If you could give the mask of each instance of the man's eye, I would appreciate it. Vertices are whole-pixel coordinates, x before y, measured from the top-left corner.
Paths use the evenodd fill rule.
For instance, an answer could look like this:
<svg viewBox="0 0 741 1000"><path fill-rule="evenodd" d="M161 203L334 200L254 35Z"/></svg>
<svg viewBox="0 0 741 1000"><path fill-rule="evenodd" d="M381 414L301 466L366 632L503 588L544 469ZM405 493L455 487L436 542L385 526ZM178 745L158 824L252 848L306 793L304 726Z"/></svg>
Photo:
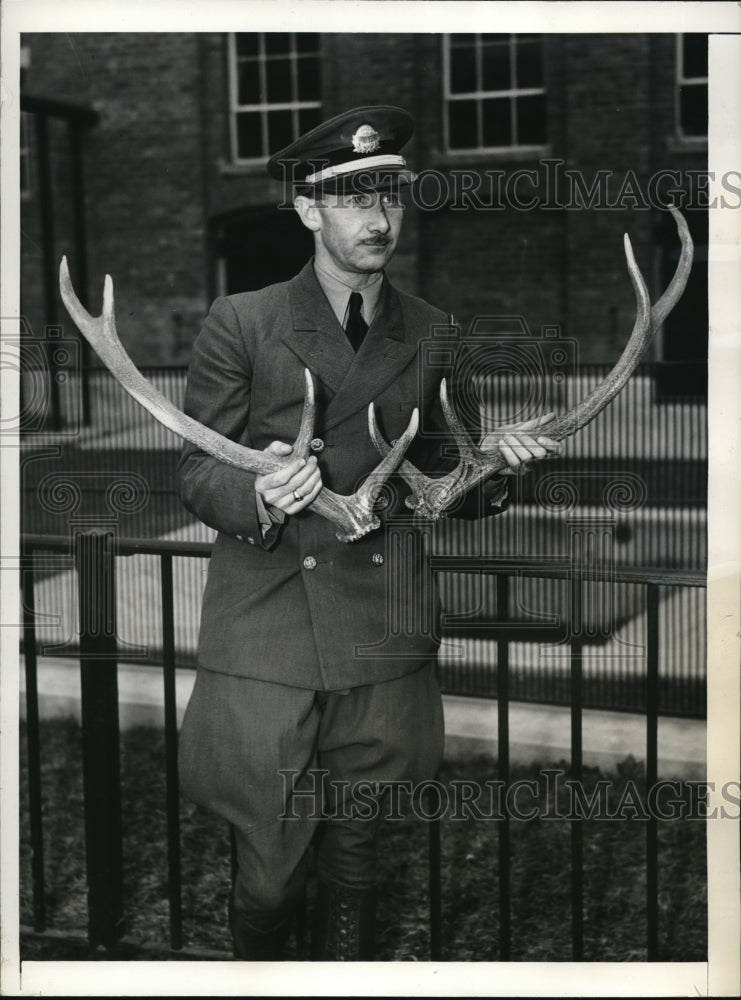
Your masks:
<svg viewBox="0 0 741 1000"><path fill-rule="evenodd" d="M357 207L366 208L371 206L373 200L371 195L367 194L357 194L352 197L352 204Z"/></svg>
<svg viewBox="0 0 741 1000"><path fill-rule="evenodd" d="M401 208L402 204L400 196L397 194L385 194L382 198L383 207L394 208Z"/></svg>

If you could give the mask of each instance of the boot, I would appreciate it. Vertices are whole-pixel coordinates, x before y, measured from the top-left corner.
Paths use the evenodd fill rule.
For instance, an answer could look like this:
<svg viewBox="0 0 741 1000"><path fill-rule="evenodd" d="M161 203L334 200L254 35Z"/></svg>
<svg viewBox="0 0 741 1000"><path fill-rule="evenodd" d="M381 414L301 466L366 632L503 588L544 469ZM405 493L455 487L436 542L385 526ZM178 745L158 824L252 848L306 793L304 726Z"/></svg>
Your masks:
<svg viewBox="0 0 741 1000"><path fill-rule="evenodd" d="M231 930L235 958L251 961L278 961L282 959L284 947L290 932L292 924L292 916L286 919L275 927L267 931L261 931L249 924L239 912L230 898L229 905L229 922Z"/></svg>
<svg viewBox="0 0 741 1000"><path fill-rule="evenodd" d="M370 961L374 960L376 902L377 892L376 887L359 889L319 880L313 915L311 959L315 961Z"/></svg>

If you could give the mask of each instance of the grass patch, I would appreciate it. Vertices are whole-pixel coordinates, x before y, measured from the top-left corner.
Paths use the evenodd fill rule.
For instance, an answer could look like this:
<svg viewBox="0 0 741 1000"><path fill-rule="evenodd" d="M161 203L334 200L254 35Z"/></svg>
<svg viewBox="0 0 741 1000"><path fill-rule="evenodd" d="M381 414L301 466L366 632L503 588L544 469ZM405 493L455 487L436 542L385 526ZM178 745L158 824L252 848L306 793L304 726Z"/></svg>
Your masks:
<svg viewBox="0 0 741 1000"><path fill-rule="evenodd" d="M121 757L126 943L169 956L163 732L151 727L126 730L121 737ZM540 767L514 768L512 778L540 781L540 818L510 823L512 961L569 961L571 957L570 820L543 818L548 806L541 767L559 765L545 763ZM589 961L643 961L646 957L646 823L638 819L610 820L589 819L583 822L585 959ZM58 932L86 932L86 893L80 729L75 720L56 720L42 723L42 777L47 925ZM498 822L471 817L453 820L449 814L442 820L442 956L444 961L497 961L499 928L497 862ZM381 839L378 960L425 960L429 958L428 849L429 823L419 819L385 822ZM704 823L696 819L659 822L659 961L705 961L707 948L705 837ZM229 834L225 824L182 798L181 811L184 943L187 948L231 951L225 917L230 884ZM31 879L24 727L21 732L21 924L32 924ZM496 764L488 757L445 763L439 780L449 790L453 780L485 782L496 778ZM48 959L86 958L85 945L23 937L21 958ZM628 784L645 789L643 769L630 759L612 776L586 768L585 785L609 778L611 802L618 799ZM566 800L559 797L560 813L567 812Z"/></svg>

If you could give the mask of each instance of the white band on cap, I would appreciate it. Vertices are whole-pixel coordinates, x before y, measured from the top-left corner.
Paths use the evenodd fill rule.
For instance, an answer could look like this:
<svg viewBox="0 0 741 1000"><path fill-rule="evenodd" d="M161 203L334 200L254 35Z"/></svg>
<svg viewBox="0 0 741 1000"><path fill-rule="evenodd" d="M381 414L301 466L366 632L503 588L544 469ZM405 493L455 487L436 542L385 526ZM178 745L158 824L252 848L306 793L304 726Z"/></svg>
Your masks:
<svg viewBox="0 0 741 1000"><path fill-rule="evenodd" d="M360 161L354 160L328 167L320 171L308 175L302 183L313 184L338 176L353 172L357 172L386 166L403 167L407 164L403 156L392 154L386 154L372 157L366 157Z"/></svg>

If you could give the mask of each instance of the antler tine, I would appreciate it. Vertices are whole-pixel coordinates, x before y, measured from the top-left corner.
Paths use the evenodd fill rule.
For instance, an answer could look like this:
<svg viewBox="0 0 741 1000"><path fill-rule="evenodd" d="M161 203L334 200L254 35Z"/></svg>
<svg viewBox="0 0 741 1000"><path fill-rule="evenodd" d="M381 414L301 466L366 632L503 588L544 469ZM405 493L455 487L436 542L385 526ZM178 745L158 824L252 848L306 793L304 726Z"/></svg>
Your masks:
<svg viewBox="0 0 741 1000"><path fill-rule="evenodd" d="M452 499L450 491L466 477L468 470L474 467L480 453L471 440L469 435L453 409L448 398L446 380L442 379L440 389L440 398L445 417L459 447L461 457L456 469L444 476L436 479L425 475L409 461L405 459L399 463L397 472L411 488L412 492L406 499L406 505L424 517L435 519L439 518ZM369 408L369 433L376 448L383 456L389 456L393 450L380 433L375 417L373 403Z"/></svg>
<svg viewBox="0 0 741 1000"><path fill-rule="evenodd" d="M677 208L671 206L669 210L674 219L677 229L681 244L680 258L675 273L666 289L652 309L652 325L655 333L661 326L680 298L684 290L692 267L694 246L686 220Z"/></svg>
<svg viewBox="0 0 741 1000"><path fill-rule="evenodd" d="M561 440L573 434L590 422L610 403L626 384L658 329L679 300L688 280L693 258L693 245L686 221L678 210L672 206L671 212L676 224L682 247L678 264L670 283L655 306L651 308L646 284L635 260L629 237L625 234L624 245L627 265L636 300L636 317L632 333L620 358L606 378L582 401L566 413L543 425L541 430L554 440ZM440 479L429 479L405 460L400 466L399 473L415 492L406 500L409 506L428 517L436 519L444 515L444 511L474 486L505 467L506 461L500 452L486 453L474 446L448 400L445 382L441 386L441 401L446 419L459 446L461 459L455 470ZM375 429L370 432L376 446L383 455L388 447Z"/></svg>
<svg viewBox="0 0 741 1000"><path fill-rule="evenodd" d="M111 373L128 393L165 427L215 458L241 470L262 474L277 471L298 456L305 457L308 453L314 425L314 387L310 372L305 368L306 389L300 429L291 454L285 457L248 448L219 434L180 411L139 372L127 354L118 337L115 320L113 286L110 276L105 277L102 316L93 318L76 298L65 256L60 265L60 293L70 316ZM343 541L354 541L380 525L372 510L371 488L364 485L356 494L345 498L323 487L311 506L314 511L334 523L338 528L337 537ZM393 453L381 462L373 480L381 485L401 460L405 449L416 431L417 419L416 411L403 439Z"/></svg>
<svg viewBox="0 0 741 1000"><path fill-rule="evenodd" d="M261 473L277 471L285 462L278 457L245 447L224 437L194 420L179 410L138 371L126 353L118 337L115 323L113 285L111 277L106 275L104 286L103 311L100 317L94 318L84 308L77 297L71 282L66 257L63 256L60 267L60 290L63 301L74 322L104 363L126 391L161 423L170 430L221 460L235 467Z"/></svg>
<svg viewBox="0 0 741 1000"><path fill-rule="evenodd" d="M313 437L315 410L315 403L313 379L308 369L304 369L305 377L305 391L304 404L299 432L293 447L292 458L298 457L307 458L310 450L310 443Z"/></svg>
<svg viewBox="0 0 741 1000"><path fill-rule="evenodd" d="M559 440L571 435L593 420L612 400L628 381L653 337L654 331L649 297L646 284L635 260L629 236L625 233L624 246L627 264L636 300L636 318L630 338L620 358L608 375L579 403L565 414L555 418L548 426L547 432L549 437Z"/></svg>
<svg viewBox="0 0 741 1000"><path fill-rule="evenodd" d="M447 388L447 378L442 378L440 388L440 400L444 415L449 428L454 435L462 460L472 460L479 452L462 422L451 404Z"/></svg>
<svg viewBox="0 0 741 1000"><path fill-rule="evenodd" d="M421 476L415 468L403 458L406 451L417 432L419 419L418 409L415 407L405 431L392 447L387 444L380 434L375 415L375 406L372 402L368 408L368 419L369 433L376 448L384 456L382 461L366 479L356 495L362 494L372 507L388 477L403 464L407 465Z"/></svg>

